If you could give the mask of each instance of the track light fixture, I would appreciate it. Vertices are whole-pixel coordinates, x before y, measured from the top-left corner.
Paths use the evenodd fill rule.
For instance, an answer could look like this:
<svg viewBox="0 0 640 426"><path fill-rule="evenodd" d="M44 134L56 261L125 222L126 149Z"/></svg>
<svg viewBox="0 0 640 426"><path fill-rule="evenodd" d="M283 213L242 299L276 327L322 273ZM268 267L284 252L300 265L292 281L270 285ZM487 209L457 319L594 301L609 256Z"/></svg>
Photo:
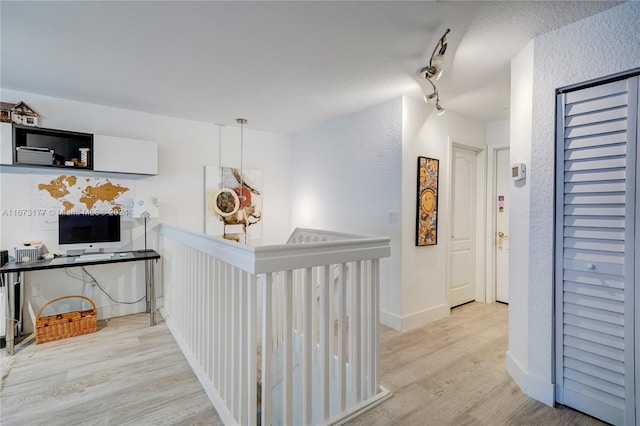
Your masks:
<svg viewBox="0 0 640 426"><path fill-rule="evenodd" d="M438 80L441 76L444 70L444 55L447 49L447 44L446 37L450 30L451 29L447 29L442 37L438 41L432 53L428 66L422 68L420 72L424 75L424 78L433 86L433 92L424 96L425 102L430 103L431 100L435 99L435 105L438 115L442 115L446 110L439 104L439 93L432 79Z"/></svg>

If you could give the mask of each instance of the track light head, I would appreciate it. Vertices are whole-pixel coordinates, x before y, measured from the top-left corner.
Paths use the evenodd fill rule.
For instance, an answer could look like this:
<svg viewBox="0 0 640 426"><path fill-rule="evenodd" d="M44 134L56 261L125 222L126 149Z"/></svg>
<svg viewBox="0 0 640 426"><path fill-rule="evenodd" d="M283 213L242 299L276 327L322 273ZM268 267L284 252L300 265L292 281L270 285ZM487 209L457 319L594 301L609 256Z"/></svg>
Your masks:
<svg viewBox="0 0 640 426"><path fill-rule="evenodd" d="M432 93L427 95L426 93L424 96L425 103L429 104L434 98L437 98L437 93L435 92Z"/></svg>

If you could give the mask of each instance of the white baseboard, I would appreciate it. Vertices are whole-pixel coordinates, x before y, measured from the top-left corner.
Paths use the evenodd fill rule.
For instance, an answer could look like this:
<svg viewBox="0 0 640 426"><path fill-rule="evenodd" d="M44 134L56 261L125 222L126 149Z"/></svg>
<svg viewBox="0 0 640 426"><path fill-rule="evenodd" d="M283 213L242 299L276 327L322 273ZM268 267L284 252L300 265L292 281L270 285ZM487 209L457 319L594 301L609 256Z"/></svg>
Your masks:
<svg viewBox="0 0 640 426"><path fill-rule="evenodd" d="M508 350L505 357L506 361L505 362L507 371L525 394L549 406L553 407L555 403L555 385L549 381L533 375L527 374L517 361L513 357Z"/></svg>
<svg viewBox="0 0 640 426"><path fill-rule="evenodd" d="M421 311L402 317L402 332L422 326L430 322L446 317L450 315L450 309L448 305L444 304L437 306Z"/></svg>
<svg viewBox="0 0 640 426"><path fill-rule="evenodd" d="M382 310L380 310L380 323L397 331L401 331L402 325L402 319L398 316Z"/></svg>
<svg viewBox="0 0 640 426"><path fill-rule="evenodd" d="M514 359L508 350L505 354L505 366L507 371L519 387L524 390L525 386L526 378L526 374L517 361Z"/></svg>
<svg viewBox="0 0 640 426"><path fill-rule="evenodd" d="M117 317L145 312L146 310L146 303L144 301L133 304L126 304L103 306L98 309L98 320L107 319Z"/></svg>
<svg viewBox="0 0 640 426"><path fill-rule="evenodd" d="M450 315L450 309L446 303L438 306L418 312L402 317L380 310L380 323L395 330L404 332L405 331L422 326L432 321L446 317Z"/></svg>

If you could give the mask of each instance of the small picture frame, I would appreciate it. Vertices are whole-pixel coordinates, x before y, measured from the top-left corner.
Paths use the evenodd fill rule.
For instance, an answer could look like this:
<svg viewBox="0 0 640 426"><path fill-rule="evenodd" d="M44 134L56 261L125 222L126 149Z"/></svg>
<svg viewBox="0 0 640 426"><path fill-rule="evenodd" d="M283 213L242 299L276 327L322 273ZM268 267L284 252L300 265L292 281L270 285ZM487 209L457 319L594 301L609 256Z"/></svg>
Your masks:
<svg viewBox="0 0 640 426"><path fill-rule="evenodd" d="M416 246L428 246L437 244L437 227L438 205L439 160L420 156L419 155L417 165L417 206L416 229Z"/></svg>

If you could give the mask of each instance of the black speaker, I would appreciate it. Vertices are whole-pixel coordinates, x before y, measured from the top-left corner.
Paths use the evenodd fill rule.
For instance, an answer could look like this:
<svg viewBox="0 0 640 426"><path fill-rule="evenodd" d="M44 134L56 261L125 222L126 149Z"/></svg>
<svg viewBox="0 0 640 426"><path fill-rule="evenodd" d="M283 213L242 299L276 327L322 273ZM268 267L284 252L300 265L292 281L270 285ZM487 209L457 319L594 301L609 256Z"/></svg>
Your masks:
<svg viewBox="0 0 640 426"><path fill-rule="evenodd" d="M9 251L0 249L0 266L2 266L8 263L8 252Z"/></svg>

